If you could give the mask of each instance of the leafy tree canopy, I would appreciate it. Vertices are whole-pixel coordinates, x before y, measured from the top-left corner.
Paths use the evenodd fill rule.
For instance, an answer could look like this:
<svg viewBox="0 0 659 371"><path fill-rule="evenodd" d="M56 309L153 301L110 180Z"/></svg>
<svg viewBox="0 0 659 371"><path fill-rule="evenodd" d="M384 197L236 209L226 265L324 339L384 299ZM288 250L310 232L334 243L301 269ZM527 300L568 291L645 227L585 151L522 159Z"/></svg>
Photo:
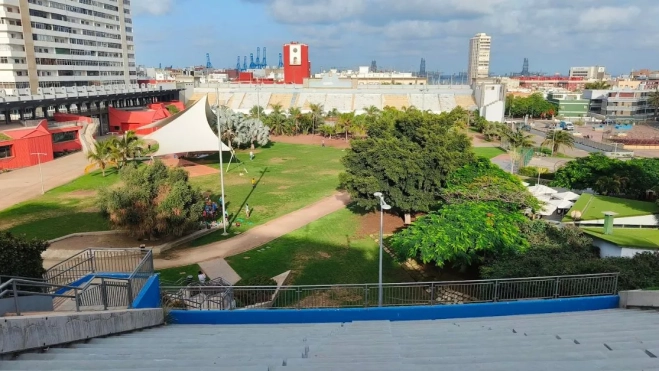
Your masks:
<svg viewBox="0 0 659 371"><path fill-rule="evenodd" d="M219 126L221 130L221 134L222 140L230 145L234 145L239 148L251 146L253 148L255 144L262 145L266 145L269 141L270 128L261 121L255 117L247 116L233 111L225 107L223 107L215 118L210 124L214 134L218 132L217 118L219 115Z"/></svg>
<svg viewBox="0 0 659 371"><path fill-rule="evenodd" d="M456 130L456 123L447 112L439 115L421 112L415 109L409 109L405 111L395 111L387 110L367 126L368 137L363 139L352 139L351 145L342 161L347 171L340 176L341 184L361 207L372 209L379 205L373 196L373 192L382 192L395 210L404 213L423 211L429 211L439 198L440 191L449 174L474 160L469 138L464 134Z"/></svg>
<svg viewBox="0 0 659 371"><path fill-rule="evenodd" d="M525 216L517 212L510 212L496 202L461 202L463 203L445 205L439 210L418 219L408 228L391 237L390 244L400 259L413 258L419 258L425 263L433 262L441 267L448 263L461 267L466 267L479 262L488 255L497 254L510 250L516 251L525 249L529 246L528 242L520 233L520 226L528 222Z"/></svg>
<svg viewBox="0 0 659 371"><path fill-rule="evenodd" d="M626 161L610 158L602 154L595 153L588 156L571 161L557 171L552 185L572 189L580 189L593 188L596 192L606 194L622 194L633 197L643 197L647 190L653 189L659 186L659 159L653 158L642 158Z"/></svg>
<svg viewBox="0 0 659 371"><path fill-rule="evenodd" d="M49 245L48 241L36 239L30 239L20 236L14 236L7 232L0 232L0 270L0 275L27 277L30 278L41 278L44 272L41 254L46 250Z"/></svg>
<svg viewBox="0 0 659 371"><path fill-rule="evenodd" d="M522 117L528 115L533 118L546 118L555 115L558 111L557 106L547 101L541 93L535 93L527 97L520 97L512 95L508 95L506 98L506 112L515 117Z"/></svg>
<svg viewBox="0 0 659 371"><path fill-rule="evenodd" d="M195 189L189 184L187 171L179 168L169 168L157 159L153 164L146 166L139 166L131 164L120 171L122 185L117 188L103 190L99 196L98 203L103 213L108 217L113 228L127 230L134 236L141 238L161 237L171 235L180 236L198 227L203 209L203 198L199 190Z"/></svg>
<svg viewBox="0 0 659 371"><path fill-rule="evenodd" d="M446 188L441 191L442 198L449 203L455 203L467 201L488 202L498 202L505 208L511 211L517 211L529 208L536 210L540 208L539 202L521 183L518 178L504 171L489 160L484 158L480 158L473 162L452 173L448 178Z"/></svg>

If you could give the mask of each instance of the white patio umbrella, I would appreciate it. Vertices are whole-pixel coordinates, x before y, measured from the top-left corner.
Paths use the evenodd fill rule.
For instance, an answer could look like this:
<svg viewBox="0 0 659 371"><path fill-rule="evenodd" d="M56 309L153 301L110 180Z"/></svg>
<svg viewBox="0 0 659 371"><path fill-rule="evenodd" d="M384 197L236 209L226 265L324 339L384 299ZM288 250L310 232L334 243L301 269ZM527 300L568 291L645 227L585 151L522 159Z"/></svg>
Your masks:
<svg viewBox="0 0 659 371"><path fill-rule="evenodd" d="M548 204L555 206L559 209L567 209L571 208L574 204L573 202L566 200L561 200L553 199L548 201Z"/></svg>
<svg viewBox="0 0 659 371"><path fill-rule="evenodd" d="M552 188L543 185L537 184L538 185L531 186L527 188L533 195L545 195L558 193L557 191Z"/></svg>
<svg viewBox="0 0 659 371"><path fill-rule="evenodd" d="M554 198L563 200L572 201L577 200L580 196L580 195L570 191L566 191L568 192L564 192L553 194L552 197Z"/></svg>
<svg viewBox="0 0 659 371"><path fill-rule="evenodd" d="M545 216L549 216L553 214L557 209L557 207L551 204L546 204L537 214Z"/></svg>

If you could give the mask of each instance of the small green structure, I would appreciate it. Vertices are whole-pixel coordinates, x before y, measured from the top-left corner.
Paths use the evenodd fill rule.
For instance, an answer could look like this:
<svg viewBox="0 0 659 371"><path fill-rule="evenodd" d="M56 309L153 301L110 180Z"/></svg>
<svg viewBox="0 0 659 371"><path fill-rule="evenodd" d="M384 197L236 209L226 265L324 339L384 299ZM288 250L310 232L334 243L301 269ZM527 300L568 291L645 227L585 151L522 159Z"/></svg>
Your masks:
<svg viewBox="0 0 659 371"><path fill-rule="evenodd" d="M614 216L618 214L617 213L610 211L605 211L602 213L606 216L604 218L603 233L606 235L612 235L613 233L613 228Z"/></svg>
<svg viewBox="0 0 659 371"><path fill-rule="evenodd" d="M588 106L590 101L587 99L583 99L581 93L565 92L550 92L547 96L547 101L558 106L558 114L566 118L574 119L587 117L588 113Z"/></svg>

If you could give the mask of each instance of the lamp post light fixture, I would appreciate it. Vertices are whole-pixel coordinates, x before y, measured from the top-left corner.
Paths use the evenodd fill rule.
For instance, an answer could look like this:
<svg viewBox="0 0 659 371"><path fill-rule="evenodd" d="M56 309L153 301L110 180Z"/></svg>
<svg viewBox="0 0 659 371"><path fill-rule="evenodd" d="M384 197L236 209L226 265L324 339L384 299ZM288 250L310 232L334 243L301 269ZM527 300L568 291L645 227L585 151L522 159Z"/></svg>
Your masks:
<svg viewBox="0 0 659 371"><path fill-rule="evenodd" d="M221 199L221 206L222 214L221 218L223 227L223 231L222 235L224 236L228 235L227 230L227 221L225 204L225 200L223 166L223 149L224 145L222 141L222 130L220 120L219 88L216 88L217 101L216 114L216 121L218 134L219 158L220 171Z"/></svg>
<svg viewBox="0 0 659 371"><path fill-rule="evenodd" d="M43 177L42 169L41 164L41 159L40 161L41 156L47 156L47 154L45 153L29 153L32 155L36 155L38 159L38 163L40 176L41 190L42 195L45 194L44 188Z"/></svg>
<svg viewBox="0 0 659 371"><path fill-rule="evenodd" d="M382 192L374 192L374 197L379 198L381 215L380 225L379 248L379 268L378 291L378 306L381 307L383 303L383 220L384 210L388 210L392 207L386 203L383 196Z"/></svg>

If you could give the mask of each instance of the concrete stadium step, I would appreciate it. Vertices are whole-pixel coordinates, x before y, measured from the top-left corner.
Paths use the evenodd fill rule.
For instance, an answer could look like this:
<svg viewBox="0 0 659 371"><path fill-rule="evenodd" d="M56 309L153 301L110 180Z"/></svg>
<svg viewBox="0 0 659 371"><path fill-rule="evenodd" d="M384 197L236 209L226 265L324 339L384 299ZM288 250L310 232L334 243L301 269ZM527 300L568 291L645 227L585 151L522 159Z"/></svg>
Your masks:
<svg viewBox="0 0 659 371"><path fill-rule="evenodd" d="M278 369L276 365L258 365L254 366L231 366L199 367L194 369L194 371L273 371ZM190 371L190 368L186 367L171 367L163 368L159 365L158 368L136 368L132 371L142 371L146 370L151 371L156 370L179 371ZM0 368L0 370L7 371L23 371L27 370L40 371L44 369L38 369L12 368L8 369ZM127 369L119 368L104 368L100 369L96 368L96 370L107 371L124 371ZM47 368L48 371L72 371L68 368L57 369Z"/></svg>
<svg viewBox="0 0 659 371"><path fill-rule="evenodd" d="M574 338L578 337L585 338L598 338L604 336L610 335L613 329L606 330L594 329L588 331L584 329L580 331L579 330L571 331L555 331L551 328L544 331L533 332L521 331L517 332L530 338L540 336L552 335L561 337L562 338ZM649 330L652 326L648 326L643 329L626 329L623 331L617 331L614 333L618 336L623 336L634 335L641 337L648 335L657 335L657 330ZM659 326L655 326L655 329L659 328Z"/></svg>
<svg viewBox="0 0 659 371"><path fill-rule="evenodd" d="M163 360L168 359L176 361L185 359L202 360L209 360L233 358L238 359L268 359L301 358L307 354L307 350L304 348L286 349L243 349L241 352L229 351L223 348L218 349L214 348L208 348L194 351L188 350L178 350L174 349L158 351L152 350L141 351L138 353L131 353L127 350L116 352L100 350L92 352L51 352L51 350L44 353L27 353L19 355L17 359L22 360L78 360L83 359L106 360L114 360L118 358L135 360L148 359L156 359Z"/></svg>
<svg viewBox="0 0 659 371"><path fill-rule="evenodd" d="M643 359L625 359L586 361L530 361L508 362L473 363L467 369L464 364L442 364L440 371L465 371L466 369L470 371L572 371L619 371L623 370L648 371L652 369L659 368L659 360L650 358ZM410 371L409 365L403 362L403 366L402 370Z"/></svg>
<svg viewBox="0 0 659 371"><path fill-rule="evenodd" d="M354 361L354 362L343 364L321 364L314 362L300 362L300 364L294 364L275 368L276 371L344 371L348 370L371 371L399 371L404 369L407 371L416 371L417 369L406 367L399 363L393 363L385 364Z"/></svg>
<svg viewBox="0 0 659 371"><path fill-rule="evenodd" d="M239 367L261 367L261 370L268 370L268 367L274 367L282 365L283 359L262 360L240 359L222 359L205 361L187 360L179 360L175 361L167 360L162 360L145 359L143 360L117 360L105 361L84 360L72 361L68 360L18 361L3 361L0 365L0 370L49 370L53 369L80 370L86 371L91 370L121 369L126 370L142 369L163 370L167 370L178 367L182 368L187 367L188 370L195 370L205 367L209 368L214 367L230 370Z"/></svg>
<svg viewBox="0 0 659 371"><path fill-rule="evenodd" d="M617 359L637 359L649 356L640 350L610 351L598 351L566 352L546 353L544 352L536 354L518 353L481 356L475 350L474 355L468 356L440 357L429 357L403 358L401 362L405 364L439 364L443 365L456 364L470 364L522 361L579 361Z"/></svg>
<svg viewBox="0 0 659 371"><path fill-rule="evenodd" d="M615 342L604 342L608 347L614 350L637 349L651 349L649 348L655 349L659 348L659 339L654 341L637 341ZM590 342L583 342L582 345L592 343Z"/></svg>
<svg viewBox="0 0 659 371"><path fill-rule="evenodd" d="M565 342L561 343L546 343L539 345L520 345L502 346L498 344L485 348L481 347L476 350L473 348L447 348L440 346L425 345L421 344L413 346L405 345L401 345L400 356L406 358L435 356L433 357L446 356L488 355L493 354L507 354L513 352L527 353L546 352L557 352L562 351L566 352L585 351L609 351L603 344L576 344L573 342ZM628 348L631 349L640 349L638 348Z"/></svg>
<svg viewBox="0 0 659 371"><path fill-rule="evenodd" d="M465 336L461 337L431 336L408 337L402 336L394 338L401 344L432 344L436 345L447 344L452 344L456 345L461 344L480 344L485 345L500 341L513 344L522 344L529 341L559 341L555 335L539 335L532 337L525 336L524 334L516 334L511 332L510 334L488 336L472 337Z"/></svg>

